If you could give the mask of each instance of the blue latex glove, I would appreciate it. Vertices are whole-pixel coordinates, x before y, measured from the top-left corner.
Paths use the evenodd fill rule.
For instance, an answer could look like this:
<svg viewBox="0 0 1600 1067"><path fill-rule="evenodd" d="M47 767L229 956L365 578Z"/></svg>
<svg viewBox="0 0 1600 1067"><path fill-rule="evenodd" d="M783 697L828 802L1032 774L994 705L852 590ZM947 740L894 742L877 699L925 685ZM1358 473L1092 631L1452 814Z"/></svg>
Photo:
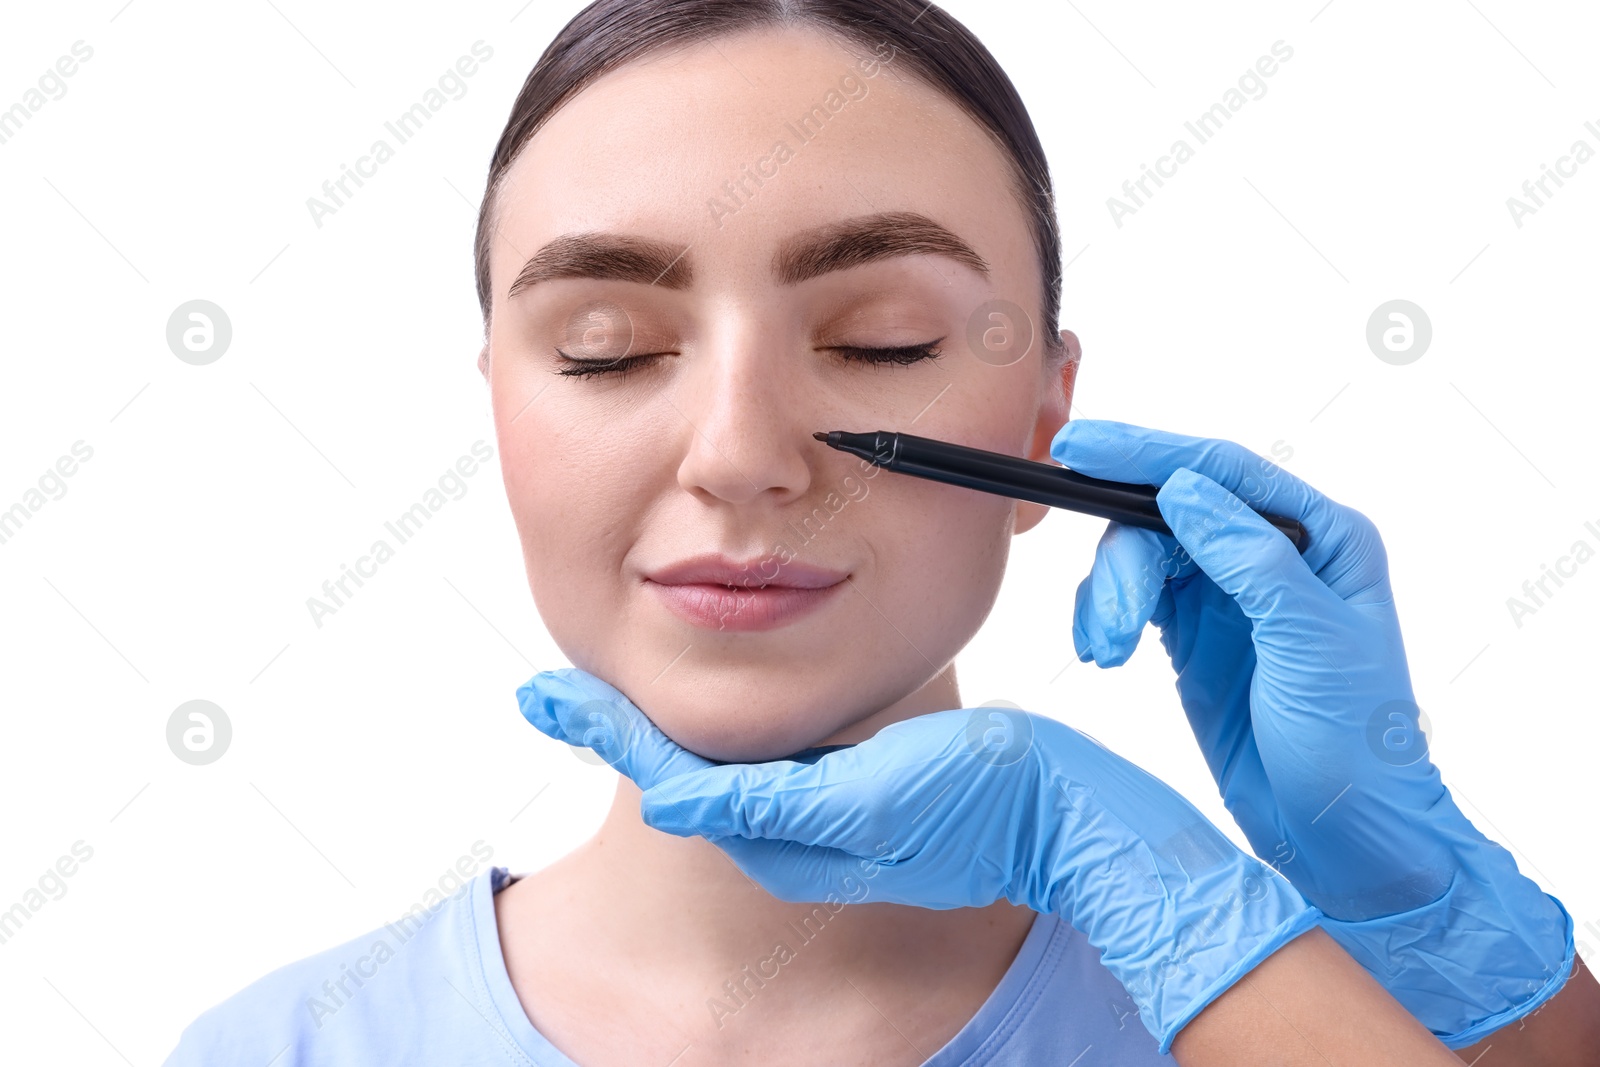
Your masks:
<svg viewBox="0 0 1600 1067"><path fill-rule="evenodd" d="M858 745L806 750L799 758L756 764L712 764L673 743L619 691L583 671L568 669L538 674L517 692L525 718L551 737L590 747L643 788L642 816L651 827L682 836L705 836L722 848L745 873L781 900L800 902L853 897L852 886L865 886L870 899L935 909L985 906L1001 899L1060 916L1083 933L1136 1003L1142 1020L1165 1053L1181 1027L1261 960L1317 924L1320 914L1266 865L1245 854L1170 787L1063 723L1009 708L944 710L893 723Z"/></svg>
<svg viewBox="0 0 1600 1067"><path fill-rule="evenodd" d="M1562 905L1519 872L1510 853L1478 832L1456 805L1428 754L1406 662L1381 539L1370 520L1239 445L1097 420L1070 421L1056 436L1050 454L1065 466L1093 477L1161 485L1158 504L1175 537L1113 523L1101 539L1090 574L1078 588L1072 633L1080 658L1115 667L1129 658L1147 621L1155 623L1176 670L1180 699L1227 807L1255 849L1327 915L1322 924L1396 999L1451 1047L1460 1048L1529 1013L1560 989L1574 964L1573 922ZM1310 541L1303 555L1250 509L1300 519Z"/></svg>

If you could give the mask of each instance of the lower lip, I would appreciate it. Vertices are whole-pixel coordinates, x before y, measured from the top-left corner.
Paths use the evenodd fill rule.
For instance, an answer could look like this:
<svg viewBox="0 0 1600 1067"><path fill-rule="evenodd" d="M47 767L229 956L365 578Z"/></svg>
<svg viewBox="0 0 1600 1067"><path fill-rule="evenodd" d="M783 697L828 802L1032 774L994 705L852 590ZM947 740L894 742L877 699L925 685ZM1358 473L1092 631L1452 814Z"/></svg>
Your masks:
<svg viewBox="0 0 1600 1067"><path fill-rule="evenodd" d="M831 586L815 589L768 586L764 588L732 588L718 584L665 584L646 581L671 611L694 625L713 630L750 632L774 629L796 621L821 607L845 586L843 580Z"/></svg>

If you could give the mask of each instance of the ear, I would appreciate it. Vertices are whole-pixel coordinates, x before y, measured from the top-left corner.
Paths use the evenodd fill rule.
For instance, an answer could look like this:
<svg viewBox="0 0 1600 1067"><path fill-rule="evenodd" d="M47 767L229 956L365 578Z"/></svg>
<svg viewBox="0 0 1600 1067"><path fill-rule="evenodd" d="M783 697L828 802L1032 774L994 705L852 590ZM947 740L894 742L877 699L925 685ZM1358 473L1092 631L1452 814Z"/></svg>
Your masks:
<svg viewBox="0 0 1600 1067"><path fill-rule="evenodd" d="M481 373L487 381L489 374L490 352L489 344L485 343L479 355L477 365Z"/></svg>
<svg viewBox="0 0 1600 1067"><path fill-rule="evenodd" d="M1061 340L1066 352L1057 378L1053 377L1049 385L1050 393L1041 407L1035 424L1026 458L1041 462L1053 462L1049 454L1049 447L1055 436L1069 419L1077 370L1082 356L1081 343L1072 331L1062 329ZM1051 510L1048 506L1019 500L1015 505L1016 511L1014 534L1025 532L1038 525Z"/></svg>

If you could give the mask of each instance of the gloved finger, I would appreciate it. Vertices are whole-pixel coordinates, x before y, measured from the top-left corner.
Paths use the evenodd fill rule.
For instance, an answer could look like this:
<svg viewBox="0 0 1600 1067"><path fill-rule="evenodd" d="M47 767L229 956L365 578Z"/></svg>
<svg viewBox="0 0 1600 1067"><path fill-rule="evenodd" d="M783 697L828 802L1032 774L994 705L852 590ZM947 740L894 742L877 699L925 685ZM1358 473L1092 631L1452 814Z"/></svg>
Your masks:
<svg viewBox="0 0 1600 1067"><path fill-rule="evenodd" d="M996 845L986 836L1016 817L1017 798L985 781L981 790L971 790L975 780L957 778L954 791L932 778L921 778L914 788L886 784L883 770L842 783L837 776L809 785L803 773L818 770L786 762L761 765L726 765L678 777L644 792L640 811L649 826L680 836L705 835L725 851L747 875L781 900L872 899L936 909L982 906L1004 895L1019 903L1016 873L995 855L1013 856L1017 845ZM771 771L781 779L801 779L798 788L771 790L752 780L751 772ZM968 811L976 807L989 809L976 825L952 823L949 809ZM949 763L953 757L944 753L937 762Z"/></svg>
<svg viewBox="0 0 1600 1067"><path fill-rule="evenodd" d="M644 791L640 809L645 822L658 830L683 836L701 835L790 840L805 845L834 848L858 856L870 856L878 842L867 840L872 834L869 806L840 799L839 790L854 783L876 789L874 776L863 770L858 776L841 775L826 763L838 756L830 756L810 766L785 760L759 764L734 764L715 766L663 781Z"/></svg>
<svg viewBox="0 0 1600 1067"><path fill-rule="evenodd" d="M538 673L516 691L523 716L548 736L575 746L587 746L645 790L673 776L712 766L712 762L677 745L619 690L595 676L575 667Z"/></svg>
<svg viewBox="0 0 1600 1067"><path fill-rule="evenodd" d="M1150 620L1162 634L1163 644L1167 644L1168 626L1176 616L1176 601L1170 579L1163 586ZM1199 567L1194 564L1191 556L1189 566L1194 566L1197 573Z"/></svg>
<svg viewBox="0 0 1600 1067"><path fill-rule="evenodd" d="M1307 560L1314 571L1331 558L1350 531L1349 512L1301 479L1276 464L1231 441L1177 434L1115 421L1071 419L1052 440L1050 455L1065 467L1093 477L1160 486L1180 467L1201 473L1243 499L1253 510L1298 519L1308 531Z"/></svg>
<svg viewBox="0 0 1600 1067"><path fill-rule="evenodd" d="M1291 542L1226 488L1202 473L1180 467L1167 478L1156 499L1162 515L1196 563L1219 588L1232 597L1246 616L1257 622L1289 623L1317 630L1314 619L1346 608L1342 600L1315 575Z"/></svg>
<svg viewBox="0 0 1600 1067"><path fill-rule="evenodd" d="M664 781L644 793L640 809L646 823L668 832L779 838L838 849L858 857L873 856L888 839L923 838L941 817L931 806L936 802L945 813L955 807L970 815L1004 802L1004 795L982 771L1006 772L1006 767L975 759L968 732L974 725L974 713L965 709L927 714L890 724L860 743L826 754L809 766L792 760L713 766Z"/></svg>
<svg viewBox="0 0 1600 1067"><path fill-rule="evenodd" d="M1175 577L1184 565L1194 566L1175 538L1155 532L1114 522L1107 527L1098 544L1090 572L1076 590L1072 639L1080 661L1094 660L1101 668L1124 664L1136 648L1146 625L1157 612L1168 578Z"/></svg>

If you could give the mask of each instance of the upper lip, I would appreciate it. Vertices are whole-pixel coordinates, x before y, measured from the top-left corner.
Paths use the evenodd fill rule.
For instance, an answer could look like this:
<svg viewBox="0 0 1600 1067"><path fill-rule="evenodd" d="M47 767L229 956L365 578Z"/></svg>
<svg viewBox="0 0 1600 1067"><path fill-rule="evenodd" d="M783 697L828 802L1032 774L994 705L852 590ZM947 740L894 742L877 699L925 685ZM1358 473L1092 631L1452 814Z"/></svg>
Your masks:
<svg viewBox="0 0 1600 1067"><path fill-rule="evenodd" d="M778 563L771 555L743 562L711 553L687 559L647 572L646 578L660 584L720 584L743 588L770 586L804 589L821 589L837 584L848 576L847 572L807 565L796 561Z"/></svg>

